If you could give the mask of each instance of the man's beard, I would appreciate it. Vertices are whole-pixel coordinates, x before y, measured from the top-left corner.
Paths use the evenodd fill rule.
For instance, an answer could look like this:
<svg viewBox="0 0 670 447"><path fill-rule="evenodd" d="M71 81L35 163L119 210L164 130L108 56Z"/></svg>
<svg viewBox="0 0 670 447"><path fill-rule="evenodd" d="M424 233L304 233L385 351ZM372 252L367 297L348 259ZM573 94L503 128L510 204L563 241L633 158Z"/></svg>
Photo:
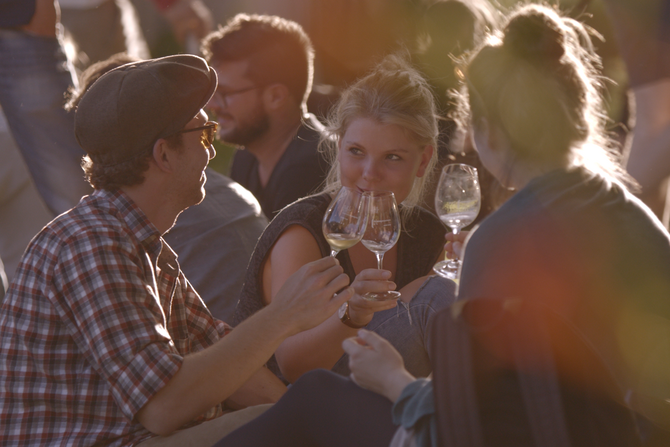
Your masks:
<svg viewBox="0 0 670 447"><path fill-rule="evenodd" d="M220 137L223 142L239 146L246 146L262 136L267 132L270 126L268 114L263 109L261 105L255 110L251 119L246 122L239 123L225 135L220 135Z"/></svg>

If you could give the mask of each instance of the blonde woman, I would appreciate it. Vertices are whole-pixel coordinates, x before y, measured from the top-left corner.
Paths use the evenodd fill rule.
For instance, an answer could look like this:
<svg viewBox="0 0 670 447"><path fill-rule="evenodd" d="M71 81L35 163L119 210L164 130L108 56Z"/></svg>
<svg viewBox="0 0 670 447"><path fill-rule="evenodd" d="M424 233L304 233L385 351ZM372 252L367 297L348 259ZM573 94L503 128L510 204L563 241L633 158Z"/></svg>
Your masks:
<svg viewBox="0 0 670 447"><path fill-rule="evenodd" d="M281 345L275 354L277 365L272 359L268 366L291 383L307 371L317 368L331 369L344 375L349 374L348 363L341 346L343 340L356 334L358 328L366 327L387 339L401 352L408 367L419 376L426 377L431 371L427 351L427 328L431 315L454 300L454 283L435 279L424 286L440 289L440 293L426 294L421 302L411 299L419 283L412 282L430 273L432 266L441 255L445 229L433 214L417 206L425 183L435 163L435 140L438 132L433 96L424 79L400 56L389 56L368 75L356 82L345 91L331 114L323 144L331 155L332 167L323 193L308 197L289 205L273 220L260 239L250 263L235 319L238 323L269 303L290 275L306 263L328 255L330 249L322 233L321 220L334 194L344 185L363 191L392 191L400 204L403 228L399 242L385 254L384 270L377 270L374 254L360 244L339 253L338 259L351 280L356 293L345 308L346 319L336 314L315 329L298 334ZM373 302L361 298L364 293L397 289L402 293L400 305L407 309L397 310L395 301Z"/></svg>

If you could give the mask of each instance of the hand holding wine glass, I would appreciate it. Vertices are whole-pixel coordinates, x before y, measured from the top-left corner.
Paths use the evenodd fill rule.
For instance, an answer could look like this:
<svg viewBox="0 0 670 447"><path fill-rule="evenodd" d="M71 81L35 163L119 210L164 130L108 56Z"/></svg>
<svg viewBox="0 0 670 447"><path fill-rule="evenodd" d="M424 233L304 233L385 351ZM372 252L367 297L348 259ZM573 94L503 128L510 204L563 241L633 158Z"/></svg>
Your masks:
<svg viewBox="0 0 670 447"><path fill-rule="evenodd" d="M441 174L435 196L435 205L438 216L452 231L455 235L459 233L461 229L474 221L479 212L481 204L481 193L476 168L463 164L451 164L444 167ZM440 261L433 267L434 271L445 278L454 279L458 278L461 262L457 259Z"/></svg>
<svg viewBox="0 0 670 447"><path fill-rule="evenodd" d="M377 261L377 268L382 270L384 254L396 244L399 238L401 228L398 207L393 193L386 191L371 191L365 193L369 198L367 225L362 240L363 245L375 254ZM365 299L373 301L382 301L395 299L399 298L400 293L396 291L377 292L376 293L370 292L363 295Z"/></svg>
<svg viewBox="0 0 670 447"><path fill-rule="evenodd" d="M342 187L332 201L327 210L323 219L322 228L324 236L331 248L331 256L335 257L339 251L350 248L361 240L366 227L368 201L366 197L356 189L346 187Z"/></svg>

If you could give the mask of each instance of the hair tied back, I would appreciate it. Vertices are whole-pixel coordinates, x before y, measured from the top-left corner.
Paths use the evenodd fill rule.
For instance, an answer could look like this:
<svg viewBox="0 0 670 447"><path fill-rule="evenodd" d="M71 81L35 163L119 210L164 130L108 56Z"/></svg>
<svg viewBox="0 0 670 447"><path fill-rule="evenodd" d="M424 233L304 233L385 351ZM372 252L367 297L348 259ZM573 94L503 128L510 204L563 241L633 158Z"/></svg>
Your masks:
<svg viewBox="0 0 670 447"><path fill-rule="evenodd" d="M559 64L564 52L565 36L558 23L551 17L539 11L533 13L514 17L507 25L504 33L503 48L510 53L534 64Z"/></svg>

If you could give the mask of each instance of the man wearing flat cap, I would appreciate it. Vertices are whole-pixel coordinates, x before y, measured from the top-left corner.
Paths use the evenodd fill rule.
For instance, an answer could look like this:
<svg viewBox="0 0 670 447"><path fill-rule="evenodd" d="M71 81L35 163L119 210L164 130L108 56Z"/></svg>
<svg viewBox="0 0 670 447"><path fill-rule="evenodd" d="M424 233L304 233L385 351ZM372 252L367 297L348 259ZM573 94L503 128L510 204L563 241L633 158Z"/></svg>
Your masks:
<svg viewBox="0 0 670 447"><path fill-rule="evenodd" d="M199 56L181 55L123 65L99 78L82 97L75 118L75 135L87 155L83 161L87 178L96 191L46 226L28 246L0 310L0 445L94 445L133 446L211 445L231 429L262 411L262 406L224 414L224 405L234 403L237 407L276 400L285 388L262 366L286 337L321 323L352 295L349 287L335 296L349 282L334 258L325 258L304 267L291 278L271 304L234 329L213 318L182 272L173 251L161 238L184 209L204 199L205 169L215 150L211 145L216 129L202 110L217 86L216 73Z"/></svg>

